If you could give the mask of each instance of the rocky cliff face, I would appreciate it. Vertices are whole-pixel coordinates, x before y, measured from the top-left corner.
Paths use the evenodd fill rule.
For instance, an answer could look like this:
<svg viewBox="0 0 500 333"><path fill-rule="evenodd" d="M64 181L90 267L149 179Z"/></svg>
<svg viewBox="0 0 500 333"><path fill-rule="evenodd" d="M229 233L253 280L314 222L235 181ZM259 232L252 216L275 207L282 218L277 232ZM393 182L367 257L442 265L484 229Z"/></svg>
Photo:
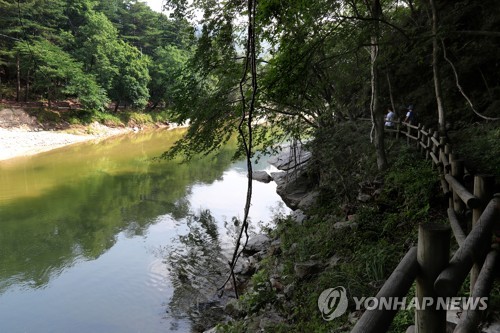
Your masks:
<svg viewBox="0 0 500 333"><path fill-rule="evenodd" d="M22 109L18 108L6 108L0 110L0 128L21 128L29 130L41 129L42 127L36 119L35 117L31 116L26 112Z"/></svg>
<svg viewBox="0 0 500 333"><path fill-rule="evenodd" d="M311 159L311 153L300 144L285 146L279 155L270 158L268 163L283 171L271 173L271 176L277 185L277 192L282 198L285 203L293 210L299 209L304 210L315 202L318 193L315 189L314 181L310 177L308 171L308 164Z"/></svg>

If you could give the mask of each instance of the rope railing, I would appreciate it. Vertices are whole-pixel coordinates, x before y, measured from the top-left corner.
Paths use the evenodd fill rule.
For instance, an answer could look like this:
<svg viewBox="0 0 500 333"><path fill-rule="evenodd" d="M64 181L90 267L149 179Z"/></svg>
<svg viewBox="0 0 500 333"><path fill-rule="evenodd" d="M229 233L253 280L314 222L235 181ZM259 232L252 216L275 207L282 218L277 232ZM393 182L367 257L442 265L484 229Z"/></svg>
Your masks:
<svg viewBox="0 0 500 333"><path fill-rule="evenodd" d="M416 296L417 302L427 301L435 305L439 303L438 299L448 298L456 296L466 278L470 276L470 293L472 302L489 297L493 282L498 255L497 247L492 242L493 227L500 224L500 193L494 194L495 184L495 177L490 175L473 175L464 167L464 161L455 154L445 137L439 137L439 133L419 124L397 123L396 128L386 128L386 132L395 134L397 139L405 135L408 144L413 144L439 171L443 193L448 198L449 206L447 210L449 225L426 223L419 226L418 247L410 250L383 286L375 298L399 295L403 292L405 296L409 289L408 281L416 281ZM450 325L446 318L446 307L415 307L415 325L408 328L407 332L432 333L445 333ZM369 309L365 311L351 332L375 333L386 332L396 313L392 310ZM454 332L477 332L484 305L464 310L458 322L454 328ZM453 234L459 247L451 259L449 246L451 234ZM394 275L398 277L399 282L395 282ZM473 178L472 190L470 184Z"/></svg>

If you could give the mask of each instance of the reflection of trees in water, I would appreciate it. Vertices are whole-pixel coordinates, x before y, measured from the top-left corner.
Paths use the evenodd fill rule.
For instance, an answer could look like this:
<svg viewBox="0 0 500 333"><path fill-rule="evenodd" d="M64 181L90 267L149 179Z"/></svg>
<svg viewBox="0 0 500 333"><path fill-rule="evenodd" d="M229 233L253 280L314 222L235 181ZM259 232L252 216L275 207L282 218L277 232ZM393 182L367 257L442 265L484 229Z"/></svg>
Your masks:
<svg viewBox="0 0 500 333"><path fill-rule="evenodd" d="M155 161L134 158L135 148L125 156L119 155L104 159L99 154L91 155L85 163L80 162L86 158L76 153L59 161L57 167L44 160L29 169L27 177L25 168L18 168L24 172L9 171L4 177L18 180L33 179L54 184L42 194L31 197L20 197L0 206L0 295L13 285L30 288L43 288L54 278L81 258L94 260L98 258L115 244L118 234L123 231L126 237L140 236L160 216L169 214L176 220L182 220L189 212L188 196L193 183L209 184L220 178L231 162L233 148L226 146L220 154L181 164L176 161ZM60 175L62 180L53 177L52 173ZM75 175L71 182L64 181ZM77 177L80 173L87 176ZM114 169L115 164L121 167ZM100 149L101 145L94 145Z"/></svg>
<svg viewBox="0 0 500 333"><path fill-rule="evenodd" d="M218 299L216 295L219 286L227 270L227 265L220 245L219 234L216 222L209 210L203 210L197 215L189 215L186 219L189 230L187 234L179 236L177 244L168 249L169 253L165 253L169 267L174 293L169 305L174 317L180 318L186 314L193 320L194 330L202 330L212 326L221 319L222 312L217 310Z"/></svg>
<svg viewBox="0 0 500 333"><path fill-rule="evenodd" d="M274 206L269 206L268 208L270 211L270 216L274 216L273 220L267 221L254 221L249 217L248 233L249 237L258 233L262 233L264 231L271 231L275 226L275 221L280 218L284 218L287 208L283 202L279 202ZM226 238L230 240L229 248L227 248L228 244L223 244L224 250L230 250L231 254L237 241L239 235L242 222L238 217L233 216L230 221L226 220L224 222L224 226ZM244 233L241 243L245 242L246 236Z"/></svg>
<svg viewBox="0 0 500 333"><path fill-rule="evenodd" d="M231 255L240 233L242 222L239 218L233 216L230 222L226 220L224 222L224 230L225 228L227 238L231 241L230 248L227 250L231 250ZM256 225L252 222L251 218L248 218L249 223L248 227L247 232L249 236L256 233ZM246 235L244 232L242 241L241 239L241 244L245 243Z"/></svg>

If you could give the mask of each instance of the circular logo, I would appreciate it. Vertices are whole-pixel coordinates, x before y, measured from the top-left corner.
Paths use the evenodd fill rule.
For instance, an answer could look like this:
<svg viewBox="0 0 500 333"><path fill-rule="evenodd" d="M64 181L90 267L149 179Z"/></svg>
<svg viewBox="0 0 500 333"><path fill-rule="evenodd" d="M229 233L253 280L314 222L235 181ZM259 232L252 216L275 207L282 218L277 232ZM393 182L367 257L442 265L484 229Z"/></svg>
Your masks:
<svg viewBox="0 0 500 333"><path fill-rule="evenodd" d="M348 304L348 301L345 288L342 286L338 286L338 287L326 289L320 295L318 299L318 306L324 320L329 321L340 316L346 312Z"/></svg>

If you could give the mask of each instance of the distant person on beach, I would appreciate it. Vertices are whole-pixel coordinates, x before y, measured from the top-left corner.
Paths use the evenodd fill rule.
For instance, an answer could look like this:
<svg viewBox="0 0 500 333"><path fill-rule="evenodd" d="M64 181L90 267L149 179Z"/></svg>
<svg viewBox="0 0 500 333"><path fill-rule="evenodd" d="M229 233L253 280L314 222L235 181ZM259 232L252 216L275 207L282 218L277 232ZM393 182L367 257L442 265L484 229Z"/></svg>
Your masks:
<svg viewBox="0 0 500 333"><path fill-rule="evenodd" d="M385 126L388 127L394 127L394 121L396 116L394 112L389 108L388 107L388 112L385 118Z"/></svg>

